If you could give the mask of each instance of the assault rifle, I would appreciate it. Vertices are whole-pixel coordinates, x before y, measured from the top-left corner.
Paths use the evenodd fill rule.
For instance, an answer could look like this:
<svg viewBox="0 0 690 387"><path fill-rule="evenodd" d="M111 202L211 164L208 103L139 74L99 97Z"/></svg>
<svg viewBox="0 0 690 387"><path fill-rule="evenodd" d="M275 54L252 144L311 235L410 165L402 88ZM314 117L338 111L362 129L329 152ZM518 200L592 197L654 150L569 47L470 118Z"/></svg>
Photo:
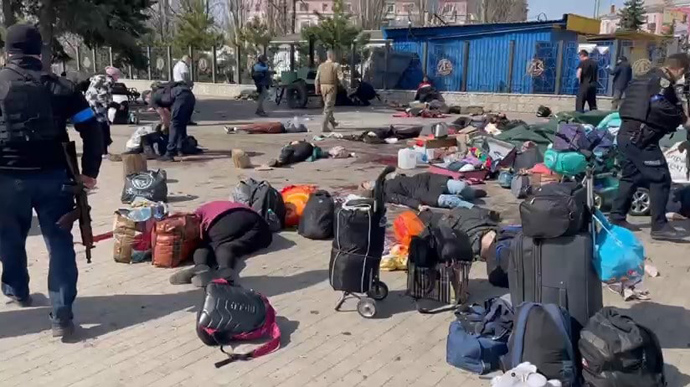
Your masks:
<svg viewBox="0 0 690 387"><path fill-rule="evenodd" d="M72 182L68 185L63 186L63 191L74 194L76 205L74 209L58 220L58 225L65 230L70 230L76 220L78 220L80 229L82 244L85 248L87 263L91 263L91 250L94 246L94 239L91 226L91 217L90 212L91 208L88 203L87 194L85 187L80 179L80 174L77 159L76 147L74 142L63 143L63 150L65 155L69 177Z"/></svg>

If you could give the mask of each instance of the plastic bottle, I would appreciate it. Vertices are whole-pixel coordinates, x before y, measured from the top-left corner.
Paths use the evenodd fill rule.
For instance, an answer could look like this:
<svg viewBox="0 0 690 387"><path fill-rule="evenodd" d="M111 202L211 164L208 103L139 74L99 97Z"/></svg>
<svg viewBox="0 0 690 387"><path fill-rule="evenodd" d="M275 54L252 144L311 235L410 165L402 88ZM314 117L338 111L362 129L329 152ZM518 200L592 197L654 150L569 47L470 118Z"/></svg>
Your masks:
<svg viewBox="0 0 690 387"><path fill-rule="evenodd" d="M417 162L417 152L409 148L405 148L398 151L398 168L403 169L415 169Z"/></svg>

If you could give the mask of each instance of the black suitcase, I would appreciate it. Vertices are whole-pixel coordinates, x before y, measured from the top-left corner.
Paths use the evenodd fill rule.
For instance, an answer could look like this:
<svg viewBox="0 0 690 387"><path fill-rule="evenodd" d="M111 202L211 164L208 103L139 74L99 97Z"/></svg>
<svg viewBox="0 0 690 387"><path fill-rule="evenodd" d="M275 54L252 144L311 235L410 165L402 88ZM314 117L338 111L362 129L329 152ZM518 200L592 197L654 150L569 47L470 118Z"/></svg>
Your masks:
<svg viewBox="0 0 690 387"><path fill-rule="evenodd" d="M515 237L511 245L511 253L509 269L509 284L512 303L516 306L524 302L550 303L558 305L567 310L581 328L603 307L602 285L592 264L593 242L590 232L585 232L572 236L537 240L520 234Z"/></svg>

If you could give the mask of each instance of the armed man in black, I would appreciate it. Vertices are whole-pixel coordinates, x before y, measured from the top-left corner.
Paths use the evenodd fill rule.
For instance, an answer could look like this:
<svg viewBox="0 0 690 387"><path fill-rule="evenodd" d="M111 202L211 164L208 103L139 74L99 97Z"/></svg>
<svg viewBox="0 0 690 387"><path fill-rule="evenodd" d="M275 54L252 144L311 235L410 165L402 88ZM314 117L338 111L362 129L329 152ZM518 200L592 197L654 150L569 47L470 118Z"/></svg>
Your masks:
<svg viewBox="0 0 690 387"><path fill-rule="evenodd" d="M42 71L41 55L42 37L34 26L18 24L7 29L5 49L8 55L8 64L0 72L0 259L3 266L1 284L3 294L22 307L30 307L32 300L29 289L29 277L25 244L32 222L32 209L37 213L40 227L49 252L48 290L52 306L51 318L53 337L70 335L74 330L72 306L77 294L77 280L78 274L71 230L59 227L57 222L75 208L75 198L68 188L78 183L69 178L67 162L63 147L70 140L66 128L67 121L71 120L83 141L80 183L87 188L93 188L96 184L104 149L102 135L94 114L84 97L70 81Z"/></svg>
<svg viewBox="0 0 690 387"><path fill-rule="evenodd" d="M627 90L619 112L623 123L616 138L619 151L619 162L622 170L619 188L610 216L612 223L639 232L638 227L627 222L626 216L631 206L634 194L638 187L648 187L650 192L650 206L652 222L651 237L657 240L677 241L683 239L683 234L670 225L666 218L666 205L669 197L671 184L671 175L663 153L659 145L660 139L666 135L673 132L681 125L686 124L687 118L674 86L690 68L690 59L687 54L674 54L667 58L663 67L653 69L647 74L632 81Z"/></svg>

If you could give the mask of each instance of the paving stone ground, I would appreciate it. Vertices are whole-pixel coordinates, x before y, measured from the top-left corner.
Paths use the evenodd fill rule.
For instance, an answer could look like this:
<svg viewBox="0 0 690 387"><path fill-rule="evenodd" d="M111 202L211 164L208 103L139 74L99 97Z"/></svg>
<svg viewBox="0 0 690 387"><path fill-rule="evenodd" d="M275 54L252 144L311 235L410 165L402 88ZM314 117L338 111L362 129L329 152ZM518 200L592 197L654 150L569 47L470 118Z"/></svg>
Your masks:
<svg viewBox="0 0 690 387"><path fill-rule="evenodd" d="M452 314L424 315L417 313L412 302L404 296L405 273L383 273L383 279L392 290L388 299L379 303L379 318L366 321L355 312L335 312L333 308L339 295L330 288L327 274L330 242L309 241L288 230L277 235L271 248L247 259L241 283L268 296L279 314L283 348L268 356L215 369L213 364L225 356L216 349L204 346L193 331L196 311L202 298L201 291L190 286L171 286L167 280L173 270L155 268L148 264L121 265L112 261L112 240L98 243L92 264L87 265L82 250L77 248L80 273L79 296L75 306L76 322L80 325L75 342L64 343L49 336L47 288L47 253L37 225L28 240L29 261L35 307L25 309L9 304L0 303L0 386L255 386L488 386L490 382L453 368L445 363L445 339ZM399 145L374 146L327 140L322 146L344 145L357 153L358 158L345 160L323 160L265 172L235 170L228 152L235 147L254 152L253 161L258 164L276 155L281 146L292 139L311 138L314 133L294 135L226 135L221 125L252 121L252 103L203 98L198 104L197 125L189 130L210 151L204 155L166 166L151 162L150 168L164 167L170 177L170 199L175 210L192 210L205 201L227 198L240 177L249 176L267 180L277 187L308 182L341 194L351 191L361 180L374 178L384 163L393 159ZM645 233L641 233L649 255L660 270L662 277L645 280L653 295L652 302L626 303L606 290L605 304L620 306L657 333L664 348L670 387L690 385L690 314L687 310L689 289L690 246L651 242ZM119 199L123 183L121 163L104 161L98 190L90 196L96 234L112 230L113 211L121 206ZM390 124L414 124L420 120L391 118L391 111L381 108L340 110L336 115L346 132ZM473 265L470 288L473 302L504 293L487 284L484 263ZM516 201L506 192L489 183L487 205L503 211L508 221L516 219ZM115 149L121 149L133 128L125 126L114 128ZM316 118L307 123L312 129L318 128L318 111L298 111ZM283 119L296 115L295 111L273 111L274 116ZM648 228L648 218L637 220Z"/></svg>

